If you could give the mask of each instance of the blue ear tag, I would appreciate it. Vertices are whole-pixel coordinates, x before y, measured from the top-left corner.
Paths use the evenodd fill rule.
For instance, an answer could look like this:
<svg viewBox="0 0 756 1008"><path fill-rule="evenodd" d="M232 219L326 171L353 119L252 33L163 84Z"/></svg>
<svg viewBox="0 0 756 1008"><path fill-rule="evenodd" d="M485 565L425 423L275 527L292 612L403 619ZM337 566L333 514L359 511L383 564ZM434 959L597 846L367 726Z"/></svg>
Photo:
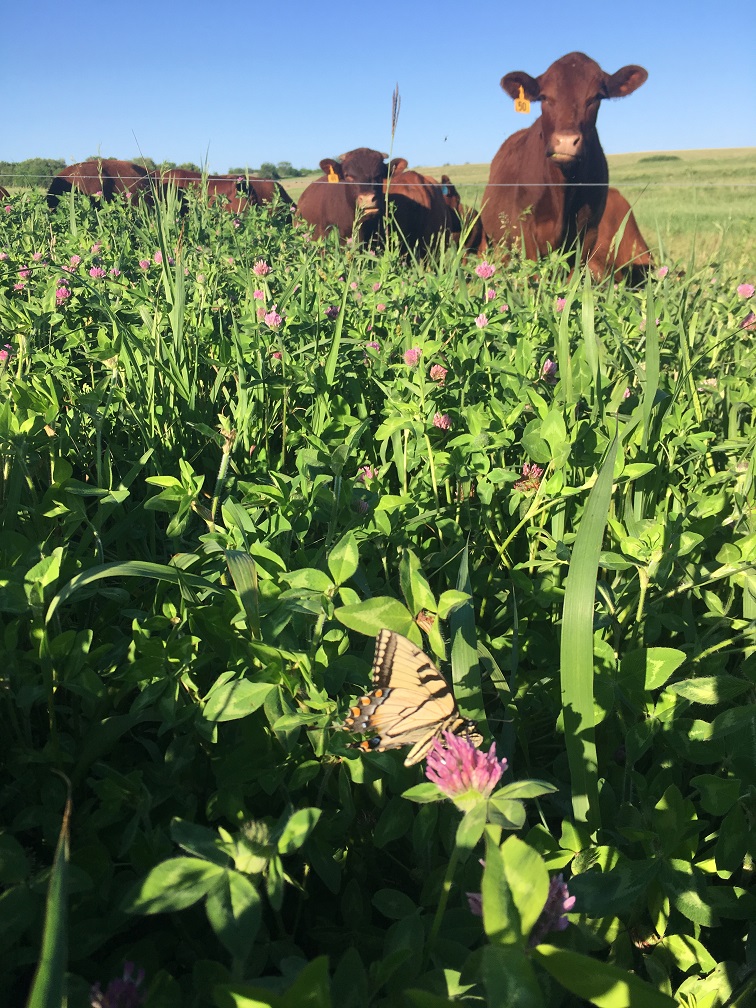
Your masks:
<svg viewBox="0 0 756 1008"><path fill-rule="evenodd" d="M442 193L445 197L449 195L449 191L448 186L444 185L440 188L442 188Z"/></svg>

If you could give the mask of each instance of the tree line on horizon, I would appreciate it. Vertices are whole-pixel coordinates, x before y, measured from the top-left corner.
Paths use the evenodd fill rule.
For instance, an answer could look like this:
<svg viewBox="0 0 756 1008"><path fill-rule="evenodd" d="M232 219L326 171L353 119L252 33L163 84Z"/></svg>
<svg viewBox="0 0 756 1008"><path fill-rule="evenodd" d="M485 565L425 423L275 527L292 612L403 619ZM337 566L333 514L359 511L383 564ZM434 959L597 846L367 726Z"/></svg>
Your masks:
<svg viewBox="0 0 756 1008"><path fill-rule="evenodd" d="M52 180L66 165L65 160L36 157L17 162L0 161L0 185L7 187L36 187L47 188ZM253 174L265 178L277 179L298 177L311 174L314 169L302 168L294 168L288 160L276 163L264 162L257 168L247 167L230 167L227 174ZM132 160L150 171L158 169L165 170L176 168L189 171L201 171L202 167L191 162L178 164L171 161L155 162L152 158L138 157ZM102 155L92 155L82 160L97 160L104 159Z"/></svg>

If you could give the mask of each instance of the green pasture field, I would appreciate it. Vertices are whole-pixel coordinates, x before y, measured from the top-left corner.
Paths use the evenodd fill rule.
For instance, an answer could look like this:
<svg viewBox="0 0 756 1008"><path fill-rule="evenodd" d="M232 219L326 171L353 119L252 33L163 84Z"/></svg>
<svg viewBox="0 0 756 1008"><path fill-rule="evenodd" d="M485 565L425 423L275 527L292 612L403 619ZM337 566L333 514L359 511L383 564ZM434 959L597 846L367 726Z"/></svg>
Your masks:
<svg viewBox="0 0 756 1008"><path fill-rule="evenodd" d="M658 261L703 262L709 260L743 262L744 268L756 269L756 148L633 153L608 156L611 183L623 193L632 206L642 232ZM421 171L438 179L445 173L455 183L465 204L478 208L488 178L489 163L417 167ZM284 181L284 186L294 199L315 176ZM655 160L672 157L677 160Z"/></svg>
<svg viewBox="0 0 756 1008"><path fill-rule="evenodd" d="M655 269L639 289L571 267L568 255L478 259L455 247L408 253L392 235L376 248L315 239L287 207L252 208L237 217L191 193L183 215L172 193L155 207L70 195L51 213L41 192L15 193L0 216L0 999L9 1008L550 1008L750 1008L756 992L756 763L756 286L741 245L722 244L723 260L706 262L677 245L685 267ZM740 156L652 162L621 162L626 180L660 178L671 167L709 179L729 163L740 178ZM454 181L483 183L462 165Z"/></svg>

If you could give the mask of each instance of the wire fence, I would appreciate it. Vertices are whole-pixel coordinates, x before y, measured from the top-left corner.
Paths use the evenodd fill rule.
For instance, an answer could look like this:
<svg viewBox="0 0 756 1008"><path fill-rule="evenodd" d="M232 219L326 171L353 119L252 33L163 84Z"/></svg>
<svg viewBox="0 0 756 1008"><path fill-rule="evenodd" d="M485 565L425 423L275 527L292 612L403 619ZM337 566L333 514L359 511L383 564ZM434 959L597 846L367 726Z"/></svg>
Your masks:
<svg viewBox="0 0 756 1008"><path fill-rule="evenodd" d="M520 180L508 183L494 183L486 181L459 181L450 180L449 184L458 189L485 186L493 188L515 188L523 186L535 186L547 188L603 188L614 183L610 179L608 183L590 182L545 182L538 180ZM750 182L724 181L718 182L690 181L686 182L672 181L643 181L618 183L623 189L636 188L648 189L653 188L683 189L704 188L756 188L756 181ZM200 184L204 181L229 181L233 179L243 182L247 180L247 176L230 174L212 173L197 179L192 176L175 176L164 181L168 184L175 183ZM142 176L94 175L77 175L73 179L66 177L73 185L81 181L100 181L114 179L128 183L147 181L161 181L157 175ZM248 180L252 182L267 182L278 183L284 186L295 181L295 176L277 179L249 175ZM446 184L436 180L429 180L424 182L406 182L403 184L421 188L433 188ZM369 180L361 181L350 181L339 179L338 184L352 186L382 183ZM41 183L51 181L51 175L23 175L26 180L36 179ZM0 173L0 185L4 180L16 178L14 174ZM296 181L318 182L323 176L308 179L300 176ZM392 179L399 180L401 176L396 174Z"/></svg>

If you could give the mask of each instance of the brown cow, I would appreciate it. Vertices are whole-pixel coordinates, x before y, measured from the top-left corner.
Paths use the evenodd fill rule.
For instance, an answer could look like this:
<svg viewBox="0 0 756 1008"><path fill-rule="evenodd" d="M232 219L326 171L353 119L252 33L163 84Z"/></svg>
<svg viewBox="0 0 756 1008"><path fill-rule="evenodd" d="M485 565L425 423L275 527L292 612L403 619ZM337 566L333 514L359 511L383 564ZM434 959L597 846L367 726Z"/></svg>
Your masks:
<svg viewBox="0 0 756 1008"><path fill-rule="evenodd" d="M609 187L605 209L599 225L597 240L588 262L593 273L598 276L612 275L618 279L626 276L630 284L637 285L644 281L652 264L650 251L640 231L629 203L616 189Z"/></svg>
<svg viewBox="0 0 756 1008"><path fill-rule="evenodd" d="M481 215L485 232L494 242L503 241L511 247L522 235L525 255L534 259L552 249L570 249L578 238L582 244L582 261L586 260L596 241L598 226L607 196L608 167L596 130L596 119L601 100L627 96L647 80L647 70L631 64L610 75L586 55L575 52L558 59L538 79L520 71L504 75L500 86L514 99L522 93L527 100L541 102L541 115L531 126L510 136L502 145L493 160Z"/></svg>
<svg viewBox="0 0 756 1008"><path fill-rule="evenodd" d="M384 190L393 209L393 218L400 235L402 245L410 249L418 247L426 251L444 234L454 240L458 240L461 228L459 215L448 203L444 195L442 186L432 177L407 169L408 162L403 158L396 158L391 161L389 178L384 184Z"/></svg>
<svg viewBox="0 0 756 1008"><path fill-rule="evenodd" d="M236 175L210 175L206 177L208 201L211 206L220 199L229 212L238 214L250 206L271 203L277 198L284 204L291 205L292 201L281 185L274 181ZM164 196L171 185L182 192L192 187L201 188L203 176L200 172L187 169L172 168L162 171L158 169L151 173L151 177L159 187ZM182 210L186 209L186 201L182 199Z"/></svg>
<svg viewBox="0 0 756 1008"><path fill-rule="evenodd" d="M275 180L271 179L258 178L257 176L250 176L248 180L250 186L255 192L259 204L279 202L291 207L295 206L293 201L281 183Z"/></svg>
<svg viewBox="0 0 756 1008"><path fill-rule="evenodd" d="M8 192L4 187L0 186L0 199L8 199L10 198L10 194Z"/></svg>
<svg viewBox="0 0 756 1008"><path fill-rule="evenodd" d="M47 193L47 204L52 210L57 206L61 196L75 189L91 197L100 194L103 201L111 201L117 194L140 195L149 201L150 193L148 172L141 166L132 162L113 159L94 159L65 167L53 178Z"/></svg>
<svg viewBox="0 0 756 1008"><path fill-rule="evenodd" d="M443 174L441 180L443 196L448 206L458 215L461 226L461 232L464 236L464 247L468 250L481 253L485 250L486 244L481 217L479 213L462 205L460 195L448 175Z"/></svg>
<svg viewBox="0 0 756 1008"><path fill-rule="evenodd" d="M331 229L337 230L342 241L352 236L356 222L358 227L358 238L364 243L370 242L379 232L382 226L385 210L383 187L388 171L385 161L388 155L366 148L359 148L342 155L339 159L327 158L319 162L324 175L307 186L298 200L297 212L313 226L315 237L322 237Z"/></svg>

